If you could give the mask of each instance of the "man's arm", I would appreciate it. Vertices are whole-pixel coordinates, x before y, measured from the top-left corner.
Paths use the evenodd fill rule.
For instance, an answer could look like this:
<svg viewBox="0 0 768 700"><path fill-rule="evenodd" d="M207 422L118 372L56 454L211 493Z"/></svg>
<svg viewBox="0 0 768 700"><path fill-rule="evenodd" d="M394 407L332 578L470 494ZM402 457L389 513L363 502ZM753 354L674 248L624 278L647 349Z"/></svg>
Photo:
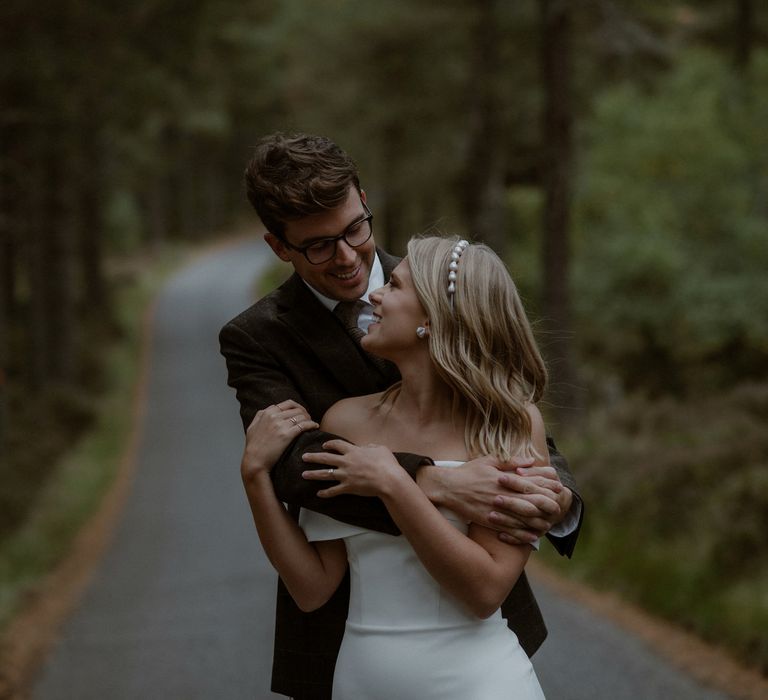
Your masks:
<svg viewBox="0 0 768 700"><path fill-rule="evenodd" d="M457 469L446 470L435 467L425 467L418 472L418 483L431 500L460 514L464 519L498 531L500 539L513 544L531 543L546 534L561 555L571 556L577 539L584 508L575 487L575 481L563 456L557 451L551 438L547 438L552 467L531 467L514 463L504 464L490 457L476 459Z"/></svg>
<svg viewBox="0 0 768 700"><path fill-rule="evenodd" d="M546 535L559 554L570 558L574 550L584 515L584 506L583 501L577 490L575 479L564 456L558 450L552 437L548 435L547 440L551 466L555 468L558 477L561 483L568 491L570 495L570 503L563 510L561 519L553 526Z"/></svg>
<svg viewBox="0 0 768 700"><path fill-rule="evenodd" d="M395 524L380 498L345 494L331 498L318 497L318 492L329 487L330 483L307 480L301 476L309 467L301 455L310 452L324 452L322 445L329 440L341 437L318 429L301 434L283 454L273 468L271 473L276 494L282 501L325 514L343 522L390 534L400 534L400 530ZM405 453L395 453L396 458L400 464L414 479L419 468L423 464L432 462L427 457Z"/></svg>

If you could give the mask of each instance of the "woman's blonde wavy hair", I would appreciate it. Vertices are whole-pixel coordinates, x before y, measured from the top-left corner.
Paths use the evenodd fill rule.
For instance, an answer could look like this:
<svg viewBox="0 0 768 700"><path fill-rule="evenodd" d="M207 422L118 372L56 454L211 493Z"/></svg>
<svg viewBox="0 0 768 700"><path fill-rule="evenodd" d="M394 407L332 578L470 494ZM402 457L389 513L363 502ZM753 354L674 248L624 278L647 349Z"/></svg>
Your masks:
<svg viewBox="0 0 768 700"><path fill-rule="evenodd" d="M517 454L532 455L531 424L525 405L541 399L547 382L547 371L515 285L503 262L487 245L474 243L467 247L459 259L453 307L448 292L448 274L452 251L460 239L456 237L425 236L412 238L408 244L408 262L417 295L430 321L429 350L438 372L453 390L456 406L466 410L465 442L470 456L494 455L506 460Z"/></svg>

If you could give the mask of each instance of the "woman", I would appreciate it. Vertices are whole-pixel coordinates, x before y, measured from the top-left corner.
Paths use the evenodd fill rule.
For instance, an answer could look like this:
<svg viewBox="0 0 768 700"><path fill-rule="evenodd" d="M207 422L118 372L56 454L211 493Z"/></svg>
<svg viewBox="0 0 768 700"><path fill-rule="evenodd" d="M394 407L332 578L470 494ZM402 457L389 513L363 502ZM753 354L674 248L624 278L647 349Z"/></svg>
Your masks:
<svg viewBox="0 0 768 700"><path fill-rule="evenodd" d="M412 239L407 256L394 271L388 284L370 295L375 315L362 347L397 364L403 380L383 393L343 400L330 408L319 427L349 440L332 440L324 446L333 452L304 455L306 463L325 467L307 471L304 478L339 482L321 494L351 493L380 498L405 536L395 537L348 525L309 511L302 511L299 528L273 495L268 469L299 430L318 428L300 405L290 401L260 411L249 428L241 470L262 546L299 606L308 612L326 603L350 565L351 599L345 635L334 675L335 700L410 698L529 700L544 698L529 661L498 609L524 568L532 547L500 543L494 532L472 523L462 523L450 511L437 511L392 457L393 450L430 455L446 469L479 455L526 456L546 465L545 433L540 413L534 405L544 390L546 371L512 280L498 257L486 246L434 237Z"/></svg>

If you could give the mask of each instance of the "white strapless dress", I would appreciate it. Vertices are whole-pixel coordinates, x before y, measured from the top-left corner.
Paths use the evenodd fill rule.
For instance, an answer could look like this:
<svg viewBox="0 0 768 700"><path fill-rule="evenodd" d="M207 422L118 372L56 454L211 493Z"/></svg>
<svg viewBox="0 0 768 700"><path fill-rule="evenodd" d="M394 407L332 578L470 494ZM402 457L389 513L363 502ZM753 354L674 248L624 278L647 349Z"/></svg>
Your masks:
<svg viewBox="0 0 768 700"><path fill-rule="evenodd" d="M397 537L345 524L314 512L302 509L300 523L310 541L341 539L345 541L351 576L351 596L345 633L334 674L333 699L339 700L542 700L544 696L530 661L499 611L484 621L475 617L461 602L439 586L423 566L405 537ZM468 527L453 513L441 508L445 517L459 530L466 533ZM458 466L462 462L437 462L441 466Z"/></svg>

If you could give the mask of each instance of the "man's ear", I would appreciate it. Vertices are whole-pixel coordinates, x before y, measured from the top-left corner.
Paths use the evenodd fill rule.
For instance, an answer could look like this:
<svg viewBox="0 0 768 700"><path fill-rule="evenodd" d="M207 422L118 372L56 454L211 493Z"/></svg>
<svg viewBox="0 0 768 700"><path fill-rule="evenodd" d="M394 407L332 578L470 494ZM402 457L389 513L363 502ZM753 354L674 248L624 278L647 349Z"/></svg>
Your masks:
<svg viewBox="0 0 768 700"><path fill-rule="evenodd" d="M271 233L268 232L264 234L264 239L276 255L285 262L291 262L288 250L280 239Z"/></svg>

